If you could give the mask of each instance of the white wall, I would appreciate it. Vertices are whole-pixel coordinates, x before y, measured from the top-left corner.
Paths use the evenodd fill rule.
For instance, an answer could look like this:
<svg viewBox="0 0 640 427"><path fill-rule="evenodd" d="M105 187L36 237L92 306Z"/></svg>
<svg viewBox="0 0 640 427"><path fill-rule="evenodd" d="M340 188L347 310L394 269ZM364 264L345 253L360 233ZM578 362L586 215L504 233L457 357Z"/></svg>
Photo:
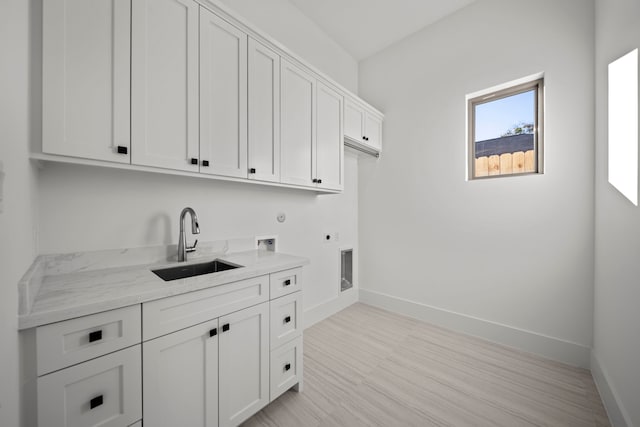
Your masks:
<svg viewBox="0 0 640 427"><path fill-rule="evenodd" d="M617 426L640 426L640 334L638 330L640 323L640 313L637 308L640 297L640 208L634 206L607 182L607 66L611 62L632 50L640 47L640 3L636 0L596 0L596 7L596 230L594 347L592 369L612 421Z"/></svg>
<svg viewBox="0 0 640 427"><path fill-rule="evenodd" d="M29 81L35 72L30 61L30 38L28 33L30 16L30 2L22 0L0 1L0 50L2 57L0 88L0 160L4 165L5 176L0 217L0 344L0 422L0 426L14 427L19 425L20 414L19 395L19 381L20 364L17 325L17 283L34 258L34 241L32 234L36 204L35 197L35 173L28 159L29 139L33 137L31 122L36 115L29 115L34 106L30 97Z"/></svg>
<svg viewBox="0 0 640 427"><path fill-rule="evenodd" d="M294 53L298 55L352 92L357 93L358 85L358 65L356 60L334 41L327 36L319 26L305 15L294 5L287 0L220 0L262 30L274 38Z"/></svg>
<svg viewBox="0 0 640 427"><path fill-rule="evenodd" d="M406 307L418 303L413 309L441 323L575 364L588 365L592 335L594 214L593 60L594 14L593 2L582 0L480 0L359 64L360 95L385 113L383 160L360 164L360 246L361 296ZM465 94L543 71L546 77L546 174L465 182Z"/></svg>
<svg viewBox="0 0 640 427"><path fill-rule="evenodd" d="M201 233L197 238L203 241L278 234L278 251L310 258L311 264L307 269L304 305L306 309L338 297L339 285L339 246L343 244L357 245L357 158L347 154L345 191L339 195L317 195L313 192L211 180L59 164L48 164L40 172L39 180L40 200L40 247L42 253L54 253L176 244L179 230L178 215L185 206L192 206L198 215ZM325 232L338 232L340 241L325 243ZM279 212L284 212L287 218L284 223L278 223L276 217Z"/></svg>
<svg viewBox="0 0 640 427"><path fill-rule="evenodd" d="M357 210L358 167L357 158L348 154L345 158L345 191L339 195L317 195L313 192L247 184L57 164L45 164L39 175L38 186L40 196L39 241L41 253L53 253L174 244L178 242L178 215L185 206L192 206L199 216L201 229L200 240L205 241L275 234L279 236L278 249L283 252L309 257L311 261L306 278L304 306L306 310L329 301L335 302L339 295L339 247L345 245L358 247ZM345 58L342 51L286 1L276 0L249 2L228 2L264 30L278 30L274 36L285 46L293 45L292 51L302 51L304 58L323 71L331 70L337 74L338 82L348 87L358 80L355 61ZM339 234L339 241L326 243L324 237L327 232ZM282 225L275 220L279 211L287 214L287 220Z"/></svg>

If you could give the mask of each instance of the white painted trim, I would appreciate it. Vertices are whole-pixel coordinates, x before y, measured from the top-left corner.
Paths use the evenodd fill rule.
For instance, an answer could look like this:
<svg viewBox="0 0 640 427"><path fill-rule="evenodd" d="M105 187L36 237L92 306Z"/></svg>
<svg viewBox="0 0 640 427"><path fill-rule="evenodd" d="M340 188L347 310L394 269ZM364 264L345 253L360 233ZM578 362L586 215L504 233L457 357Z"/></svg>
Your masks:
<svg viewBox="0 0 640 427"><path fill-rule="evenodd" d="M495 92L510 88L511 87L533 82L540 79L544 79L544 72L538 72L533 74L506 82L489 87L466 95L465 100L467 102L471 99Z"/></svg>
<svg viewBox="0 0 640 427"><path fill-rule="evenodd" d="M474 317L411 301L397 297L373 291L360 289L359 296L360 302L425 321L436 325L484 339L493 342L536 354L553 360L588 369L590 365L590 348L580 344L553 337Z"/></svg>
<svg viewBox="0 0 640 427"><path fill-rule="evenodd" d="M600 363L593 350L591 353L591 372L595 383L606 410L612 426L617 427L634 427L627 412L624 408L604 368Z"/></svg>
<svg viewBox="0 0 640 427"><path fill-rule="evenodd" d="M304 313L304 324L305 329L310 327L319 322L335 314L353 304L358 302L358 292L354 285L354 288L343 292L337 297L314 306L305 310Z"/></svg>

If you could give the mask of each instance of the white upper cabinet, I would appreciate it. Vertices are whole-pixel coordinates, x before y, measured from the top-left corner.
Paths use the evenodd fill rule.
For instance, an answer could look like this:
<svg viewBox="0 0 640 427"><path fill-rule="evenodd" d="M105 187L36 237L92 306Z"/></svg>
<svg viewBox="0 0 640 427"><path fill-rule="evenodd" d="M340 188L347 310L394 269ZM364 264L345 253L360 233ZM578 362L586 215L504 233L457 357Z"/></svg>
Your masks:
<svg viewBox="0 0 640 427"><path fill-rule="evenodd" d="M281 63L281 183L309 186L313 185L312 153L315 148L315 108L314 97L316 81L311 75L282 58Z"/></svg>
<svg viewBox="0 0 640 427"><path fill-rule="evenodd" d="M332 192L341 191L344 185L344 144L375 155L381 151L383 115L303 63L273 41L212 2L196 0L44 0L43 5L43 117L42 153L33 153L32 158L77 163L70 157L101 161L104 166L161 172L168 168L175 174L208 176L236 180L253 180Z"/></svg>
<svg viewBox="0 0 640 427"><path fill-rule="evenodd" d="M191 171L199 171L198 97L198 4L192 0L134 0L132 4L132 63L131 70L132 164Z"/></svg>
<svg viewBox="0 0 640 427"><path fill-rule="evenodd" d="M344 112L345 125L344 136L356 142L373 148L377 151L381 151L382 145L382 116L373 110L366 107L362 104L348 97L345 102L345 114Z"/></svg>
<svg viewBox="0 0 640 427"><path fill-rule="evenodd" d="M365 128L366 143L370 145L378 150L382 150L382 119L375 115L371 113L366 113Z"/></svg>
<svg viewBox="0 0 640 427"><path fill-rule="evenodd" d="M276 182L280 182L280 56L272 50L249 37L248 70L249 75L248 100L248 158L249 178L258 180Z"/></svg>
<svg viewBox="0 0 640 427"><path fill-rule="evenodd" d="M316 95L316 132L315 171L313 175L316 182L317 187L335 190L342 190L344 170L343 159L344 152L343 125L343 96L323 83L318 81Z"/></svg>
<svg viewBox="0 0 640 427"><path fill-rule="evenodd" d="M364 109L357 104L353 103L348 97L345 103L345 110L344 117L345 121L344 126L344 132L345 136L357 141L364 143L363 135L364 136L365 113Z"/></svg>
<svg viewBox="0 0 640 427"><path fill-rule="evenodd" d="M247 177L247 35L208 10L200 7L200 172L204 173L236 177Z"/></svg>
<svg viewBox="0 0 640 427"><path fill-rule="evenodd" d="M130 92L130 0L108 0L88 2L84 0L45 0L43 4L43 153L54 154L125 163L130 163L130 116L129 112Z"/></svg>

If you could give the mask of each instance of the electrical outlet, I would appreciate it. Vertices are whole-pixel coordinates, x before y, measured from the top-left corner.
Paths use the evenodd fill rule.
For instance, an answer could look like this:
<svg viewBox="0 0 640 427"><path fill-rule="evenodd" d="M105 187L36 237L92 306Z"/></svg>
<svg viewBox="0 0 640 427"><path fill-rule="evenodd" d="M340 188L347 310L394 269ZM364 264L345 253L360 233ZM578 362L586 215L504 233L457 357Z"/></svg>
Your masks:
<svg viewBox="0 0 640 427"><path fill-rule="evenodd" d="M336 230L336 232L328 232L323 235L323 240L325 243L334 242L338 242L339 240L339 234Z"/></svg>

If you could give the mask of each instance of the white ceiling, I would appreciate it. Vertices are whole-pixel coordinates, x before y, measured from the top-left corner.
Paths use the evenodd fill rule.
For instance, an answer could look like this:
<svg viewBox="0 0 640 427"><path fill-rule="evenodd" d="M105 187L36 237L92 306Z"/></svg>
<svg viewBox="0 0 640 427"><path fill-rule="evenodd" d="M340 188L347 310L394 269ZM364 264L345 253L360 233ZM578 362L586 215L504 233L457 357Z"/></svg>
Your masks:
<svg viewBox="0 0 640 427"><path fill-rule="evenodd" d="M321 27L325 32L348 52L358 61L372 55L428 25L433 23L447 15L471 3L476 0L289 0L295 5L307 16Z"/></svg>

